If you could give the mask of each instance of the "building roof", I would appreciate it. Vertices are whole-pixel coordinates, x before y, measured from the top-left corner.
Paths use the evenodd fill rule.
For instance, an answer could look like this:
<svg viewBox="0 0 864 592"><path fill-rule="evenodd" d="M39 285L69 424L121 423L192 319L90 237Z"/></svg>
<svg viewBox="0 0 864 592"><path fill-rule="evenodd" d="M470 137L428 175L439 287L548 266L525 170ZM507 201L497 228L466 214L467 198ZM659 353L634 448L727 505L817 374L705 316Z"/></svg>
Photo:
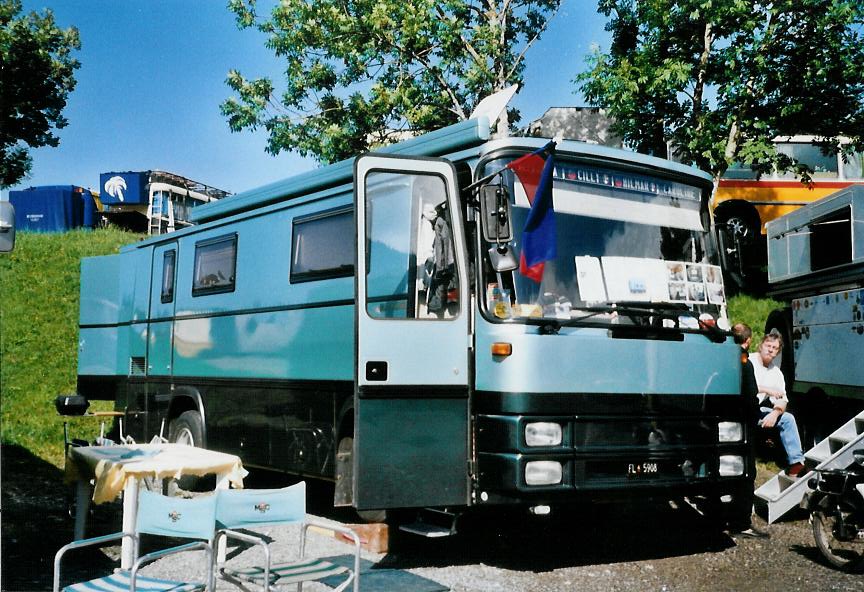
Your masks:
<svg viewBox="0 0 864 592"><path fill-rule="evenodd" d="M542 117L529 123L526 129L526 135L534 137L554 137L560 135L564 138L616 148L622 148L623 140L610 129L612 121L604 109L593 107L552 107L545 112Z"/></svg>

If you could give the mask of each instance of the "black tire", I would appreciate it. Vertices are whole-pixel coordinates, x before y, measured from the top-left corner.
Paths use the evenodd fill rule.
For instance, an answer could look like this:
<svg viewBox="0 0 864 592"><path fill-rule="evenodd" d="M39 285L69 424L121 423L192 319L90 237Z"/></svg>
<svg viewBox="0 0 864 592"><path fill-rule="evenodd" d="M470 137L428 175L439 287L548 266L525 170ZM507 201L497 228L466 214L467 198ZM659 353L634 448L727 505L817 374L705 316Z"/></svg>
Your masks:
<svg viewBox="0 0 864 592"><path fill-rule="evenodd" d="M204 448L204 426L202 417L197 411L191 410L182 413L170 423L169 432L169 441L173 443L179 443Z"/></svg>
<svg viewBox="0 0 864 592"><path fill-rule="evenodd" d="M792 411L801 410L795 414L801 432L802 446L805 450L811 449L824 439L828 437L833 430L830 426L831 408L831 399L820 389L812 389L805 394L794 399L795 407ZM791 405L794 400L790 400Z"/></svg>
<svg viewBox="0 0 864 592"><path fill-rule="evenodd" d="M337 446L336 469L336 482L334 494L334 505L353 505L353 434L341 437ZM387 510L355 510L357 516L361 522L370 523L383 523L388 521L390 514Z"/></svg>
<svg viewBox="0 0 864 592"><path fill-rule="evenodd" d="M859 572L864 571L864 548L860 543L839 541L834 537L833 529L838 517L836 511L828 512L816 510L811 513L810 520L816 545L823 556L831 565L844 571L853 572Z"/></svg>
<svg viewBox="0 0 864 592"><path fill-rule="evenodd" d="M739 204L723 207L721 206L715 214L715 220L717 224L725 224L733 238L745 245L753 243L761 234L761 220L757 211L752 206L746 205Z"/></svg>
<svg viewBox="0 0 864 592"><path fill-rule="evenodd" d="M723 518L727 527L734 532L739 532L750 528L752 523L753 507L754 496L753 495L753 485L749 483L745 486L740 488L734 492L732 501L724 504L724 511Z"/></svg>
<svg viewBox="0 0 864 592"><path fill-rule="evenodd" d="M353 502L353 436L344 436L338 441L335 468L334 506L350 506Z"/></svg>
<svg viewBox="0 0 864 592"><path fill-rule="evenodd" d="M190 410L182 413L170 423L168 440L173 443L184 444L201 448L205 448L204 435L204 425L200 412ZM166 492L172 495L183 495L183 491L208 491L215 488L215 476L199 477L191 476L182 476L179 480L172 480L166 484Z"/></svg>

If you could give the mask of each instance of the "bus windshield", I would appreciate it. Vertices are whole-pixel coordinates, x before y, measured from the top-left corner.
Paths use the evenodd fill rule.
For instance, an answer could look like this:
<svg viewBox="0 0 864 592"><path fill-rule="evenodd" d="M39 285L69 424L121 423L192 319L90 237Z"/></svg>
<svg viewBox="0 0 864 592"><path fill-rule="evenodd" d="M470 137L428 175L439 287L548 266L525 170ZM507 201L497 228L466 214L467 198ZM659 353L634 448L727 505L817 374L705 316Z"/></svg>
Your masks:
<svg viewBox="0 0 864 592"><path fill-rule="evenodd" d="M721 270L709 241L707 216L700 187L645 174L556 160L553 185L557 257L545 263L541 282L525 276L518 270L503 275L484 265L487 313L501 320L554 319L563 322L644 323L645 319L634 321L638 316L650 316L663 327L700 328L699 315L713 324L725 315L725 297ZM513 249L517 262L520 256L522 231L531 208L523 186L511 171L505 170L501 178L510 191L512 207ZM486 174L502 169L510 160L501 159L488 164Z"/></svg>

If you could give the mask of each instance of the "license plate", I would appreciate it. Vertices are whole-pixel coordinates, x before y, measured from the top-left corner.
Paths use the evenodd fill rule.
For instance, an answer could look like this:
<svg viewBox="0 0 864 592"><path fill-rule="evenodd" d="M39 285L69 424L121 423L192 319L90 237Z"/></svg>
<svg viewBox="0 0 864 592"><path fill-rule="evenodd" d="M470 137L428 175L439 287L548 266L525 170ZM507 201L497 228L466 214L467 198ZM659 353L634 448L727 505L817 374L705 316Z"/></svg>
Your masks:
<svg viewBox="0 0 864 592"><path fill-rule="evenodd" d="M659 463L647 461L649 462L629 463L626 469L626 473L629 478L634 478L647 477L659 474Z"/></svg>

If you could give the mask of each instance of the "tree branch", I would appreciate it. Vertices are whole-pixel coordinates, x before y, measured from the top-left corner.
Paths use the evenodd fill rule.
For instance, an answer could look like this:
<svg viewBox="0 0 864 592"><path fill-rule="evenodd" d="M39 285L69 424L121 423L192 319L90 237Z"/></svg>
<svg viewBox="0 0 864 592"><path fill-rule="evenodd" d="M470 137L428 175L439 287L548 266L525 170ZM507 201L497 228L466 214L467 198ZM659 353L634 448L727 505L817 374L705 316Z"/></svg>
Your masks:
<svg viewBox="0 0 864 592"><path fill-rule="evenodd" d="M545 19L543 25L531 39L527 41L525 46L514 61L513 66L507 74L504 80L509 79L513 74L527 51L546 29L549 23L557 14L560 9L560 3L559 3L549 18Z"/></svg>

